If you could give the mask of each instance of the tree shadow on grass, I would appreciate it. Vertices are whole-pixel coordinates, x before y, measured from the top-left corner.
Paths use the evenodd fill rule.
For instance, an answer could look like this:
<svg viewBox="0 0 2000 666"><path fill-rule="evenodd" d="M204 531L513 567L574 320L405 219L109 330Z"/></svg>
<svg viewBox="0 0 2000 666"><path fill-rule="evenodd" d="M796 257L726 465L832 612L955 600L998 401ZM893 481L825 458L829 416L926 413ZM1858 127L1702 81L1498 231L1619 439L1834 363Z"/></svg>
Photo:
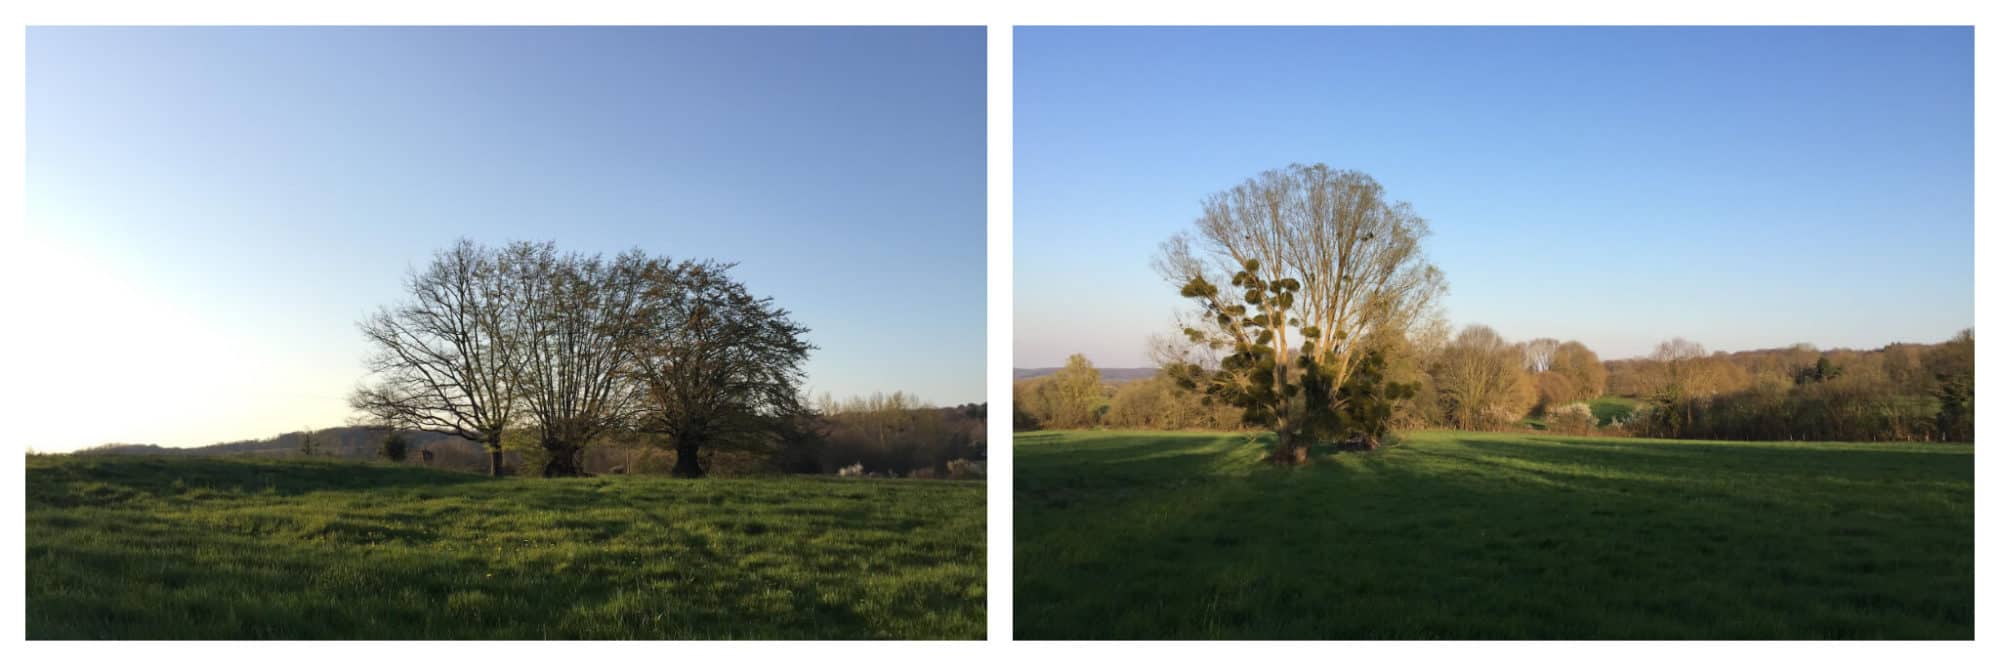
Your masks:
<svg viewBox="0 0 2000 666"><path fill-rule="evenodd" d="M1187 434L1133 432L1108 434L1090 433L1082 443L1054 447L1031 456L1016 455L1015 505L1067 506L1081 496L1120 496L1162 488L1182 488L1192 485L1205 485L1247 470L1243 463L1258 456L1256 445L1245 436L1225 434L1191 436Z"/></svg>
<svg viewBox="0 0 2000 666"><path fill-rule="evenodd" d="M323 491L421 487L443 487L484 482L488 477L412 466L312 460L279 460L223 457L173 457L117 455L86 455L30 465L27 474L27 496L30 507L41 505L62 507L177 496L197 490L223 494L290 496Z"/></svg>
<svg viewBox="0 0 2000 666"><path fill-rule="evenodd" d="M1469 433L1455 441L1467 446L1510 457L1527 457L1585 465L1648 469L1679 472L1692 468L1764 469L1779 468L1796 472L1919 471L1927 475L1962 470L1964 479L1970 480L1970 447L1961 450L1915 445L1900 449L1878 444L1831 444L1809 445L1781 443L1698 442L1642 439L1624 440L1538 436L1512 440Z"/></svg>
<svg viewBox="0 0 2000 666"><path fill-rule="evenodd" d="M1969 501L1969 461L1911 458L1902 451L1840 451L1832 463L1776 452L1693 449L1670 451L1519 443L1467 434L1463 441L1417 442L1372 453L1316 453L1313 464L1292 469L1274 467L1199 484L1124 486L1116 492L1076 492L1064 506L1016 506L1017 636L1032 639L1125 638L1961 638L1970 636L1970 502L1945 503L1964 509L1938 514L1935 502L1901 500L1897 489L1869 488L1881 466L1916 465L1912 476L1949 480L1966 473L1963 497ZM1826 493L1831 473L1856 474L1864 494L1851 498L1848 512L1807 495ZM1772 471L1768 481L1719 479L1743 466ZM1966 468L1929 469L1936 460ZM1057 466L1048 459L1020 469Z"/></svg>

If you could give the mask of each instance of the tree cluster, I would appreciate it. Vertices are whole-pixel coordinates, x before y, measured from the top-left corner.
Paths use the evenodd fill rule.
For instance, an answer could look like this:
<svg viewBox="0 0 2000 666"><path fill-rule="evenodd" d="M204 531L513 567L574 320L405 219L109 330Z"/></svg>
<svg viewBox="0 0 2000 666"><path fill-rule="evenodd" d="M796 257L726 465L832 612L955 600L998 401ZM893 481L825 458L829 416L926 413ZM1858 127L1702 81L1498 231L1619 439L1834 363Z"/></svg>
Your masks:
<svg viewBox="0 0 2000 666"><path fill-rule="evenodd" d="M634 250L614 257L558 252L551 243L518 242L496 249L461 240L407 279L408 299L361 322L361 330L376 351L368 360L369 381L355 391L349 402L371 426L454 435L482 444L489 454L489 472L500 475L508 440L532 439L544 477L581 474L579 455L589 444L615 432L649 434L676 452L675 474L695 478L705 473L699 461L702 448L768 444L803 408L797 394L804 363L813 347L802 338L808 331L766 298L757 298L727 275L730 265L707 261L671 261Z"/></svg>
<svg viewBox="0 0 2000 666"><path fill-rule="evenodd" d="M1608 394L1631 397L1641 405L1630 417L1610 424L1614 430L1670 437L1970 441L1973 415L1970 331L1941 346L1894 345L1874 352L1820 352L1810 347L1710 355L1701 345L1678 338L1661 343L1647 359L1605 362L1581 342L1540 338L1513 344L1489 327L1472 325L1451 336L1434 307L1445 282L1421 251L1428 224L1406 204L1388 200L1379 184L1365 174L1314 164L1272 170L1206 199L1192 229L1164 242L1153 266L1194 308L1179 321L1182 340L1152 345L1160 376L1110 388L1080 354L1053 375L1014 384L1016 430L1107 426L1174 429L1245 428L1273 433L1273 462L1302 463L1312 445L1331 442L1368 450L1388 438L1391 429L1436 426L1469 429L1548 427L1581 434L1598 428L1591 402Z"/></svg>
<svg viewBox="0 0 2000 666"><path fill-rule="evenodd" d="M1013 386L1014 424L1016 430L1088 428L1101 422L1112 407L1111 398L1097 369L1082 354L1073 354L1068 358L1064 367L1048 376L1017 382Z"/></svg>
<svg viewBox="0 0 2000 666"><path fill-rule="evenodd" d="M1942 344L1893 344L1881 349L1820 351L1808 345L1733 353L1708 353L1702 345L1681 339L1665 340L1646 358L1598 362L1595 353L1580 343L1509 342L1487 326L1471 325L1448 340L1395 347L1381 354L1380 379L1365 372L1359 385L1405 384L1415 387L1409 398L1383 402L1393 410L1386 424L1398 428L1439 427L1472 430L1513 430L1538 426L1567 434L1614 433L1701 439L1855 441L1971 441L1973 418L1973 336L1969 330ZM1059 375L1016 382L1016 429L1104 427L1163 430L1231 430L1266 427L1243 418L1242 408L1212 399L1165 374L1120 384L1102 384L1086 359L1076 355ZM1586 403L1608 394L1634 399L1639 410L1606 429ZM1052 396L1080 394L1068 407L1043 406ZM1533 360L1536 346L1559 350L1544 364ZM1551 377L1561 377L1556 386L1586 388L1563 393L1549 390ZM1082 421L1057 421L1054 414L1090 414ZM1060 381L1073 387L1060 394L1046 389ZM1108 405L1101 409L1079 409L1086 405Z"/></svg>
<svg viewBox="0 0 2000 666"><path fill-rule="evenodd" d="M1014 401L1013 430L1112 428L1151 430L1234 430L1242 428L1241 409L1209 400L1177 386L1173 378L1164 374L1120 383L1105 383L1096 368L1082 354L1071 355L1064 368L1051 375L1016 381L1013 388Z"/></svg>
<svg viewBox="0 0 2000 666"><path fill-rule="evenodd" d="M782 452L784 470L797 473L832 473L858 464L865 473L887 476L928 478L948 476L953 461L984 462L986 458L986 413L984 403L938 407L913 395L899 392L836 400L829 395L820 398L814 412L814 437L800 440L798 446Z"/></svg>
<svg viewBox="0 0 2000 666"><path fill-rule="evenodd" d="M1698 345L1678 340L1663 343L1650 358L1608 363L1614 391L1646 401L1636 423L1643 434L1663 437L1756 440L1916 441L1972 441L1973 336L1969 330L1944 343L1932 345L1897 344L1871 351L1837 350L1823 352L1802 344L1787 349L1708 354Z"/></svg>
<svg viewBox="0 0 2000 666"><path fill-rule="evenodd" d="M1525 419L1600 397L1606 372L1595 353L1578 341L1511 343L1489 327L1472 324L1448 339L1440 328L1413 329L1408 336L1373 348L1349 380L1343 404L1373 410L1367 413L1351 412L1345 422L1377 428L1367 435L1383 438L1390 428L1444 427L1481 430L1518 428ZM1015 383L1017 429L1106 427L1175 430L1209 430L1265 427L1244 418L1244 410L1227 401L1218 401L1164 371L1153 378L1109 386L1098 381L1087 360L1078 355L1058 374ZM1093 388L1070 391L1087 396L1065 409L1043 406L1055 393L1045 388L1060 381ZM1052 419L1054 414L1086 412L1075 407L1086 404L1108 404L1108 408L1081 422ZM1185 348L1163 352L1158 340L1154 342L1155 358L1185 358ZM1364 387L1400 386L1398 393L1363 394ZM1543 363L1529 358L1537 345L1550 351ZM1567 425L1575 429L1574 413Z"/></svg>

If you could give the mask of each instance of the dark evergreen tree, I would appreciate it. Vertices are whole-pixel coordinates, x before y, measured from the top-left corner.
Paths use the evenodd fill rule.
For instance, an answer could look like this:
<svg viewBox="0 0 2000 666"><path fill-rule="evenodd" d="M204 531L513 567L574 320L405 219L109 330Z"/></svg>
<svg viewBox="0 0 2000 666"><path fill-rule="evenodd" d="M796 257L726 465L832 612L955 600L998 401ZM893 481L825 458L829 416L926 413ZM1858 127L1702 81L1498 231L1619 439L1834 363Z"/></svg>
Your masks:
<svg viewBox="0 0 2000 666"><path fill-rule="evenodd" d="M381 442L377 453L384 459L394 462L403 462L407 457L409 446L409 440L400 432L390 432Z"/></svg>
<svg viewBox="0 0 2000 666"><path fill-rule="evenodd" d="M1829 381L1838 377L1842 374L1842 368L1833 364L1827 356L1822 354L1814 365L1801 369L1796 380L1797 384L1820 383Z"/></svg>

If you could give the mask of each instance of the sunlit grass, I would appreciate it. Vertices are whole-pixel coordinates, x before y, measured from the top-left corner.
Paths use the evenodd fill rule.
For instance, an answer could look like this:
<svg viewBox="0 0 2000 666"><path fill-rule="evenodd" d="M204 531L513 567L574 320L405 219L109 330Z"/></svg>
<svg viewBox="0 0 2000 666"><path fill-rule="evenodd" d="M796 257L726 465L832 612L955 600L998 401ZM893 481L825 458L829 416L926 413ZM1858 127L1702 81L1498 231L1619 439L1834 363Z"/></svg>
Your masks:
<svg viewBox="0 0 2000 666"><path fill-rule="evenodd" d="M1603 396L1587 402L1599 426L1609 425L1614 419L1624 419L1630 416L1639 404L1637 400L1628 397L1612 396Z"/></svg>
<svg viewBox="0 0 2000 666"><path fill-rule="evenodd" d="M417 468L330 462L91 456L29 457L27 479L27 634L29 638L292 639L353 638L609 639L644 638L982 638L985 624L984 485L959 482L795 478L681 480L647 477L499 480Z"/></svg>
<svg viewBox="0 0 2000 666"><path fill-rule="evenodd" d="M1281 470L1259 462L1266 444L1236 433L1052 432L1016 436L1015 527L1016 634L1021 638L1659 638L1971 638L1972 628L1972 449L1961 445L1702 442L1451 432L1412 433L1402 445L1371 454L1319 452L1308 467Z"/></svg>

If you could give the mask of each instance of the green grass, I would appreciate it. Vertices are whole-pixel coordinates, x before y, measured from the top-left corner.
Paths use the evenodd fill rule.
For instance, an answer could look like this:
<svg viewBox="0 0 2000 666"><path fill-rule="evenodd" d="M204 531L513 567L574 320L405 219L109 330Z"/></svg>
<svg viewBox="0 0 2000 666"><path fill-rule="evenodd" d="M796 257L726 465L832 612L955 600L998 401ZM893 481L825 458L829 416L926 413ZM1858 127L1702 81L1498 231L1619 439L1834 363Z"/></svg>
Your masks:
<svg viewBox="0 0 2000 666"><path fill-rule="evenodd" d="M985 632L985 485L942 481L791 478L681 480L646 477L499 480L408 466L288 460L30 455L27 464L26 635L32 639L701 639L982 638Z"/></svg>
<svg viewBox="0 0 2000 666"><path fill-rule="evenodd" d="M1015 437L1015 628L1022 639L1297 638L1352 639L1972 639L1973 626L1972 447L1956 445L1702 442L1454 432L1411 433L1403 444L1374 453L1320 453L1305 467L1285 470L1259 462L1266 446L1237 433L1049 432Z"/></svg>
<svg viewBox="0 0 2000 666"><path fill-rule="evenodd" d="M1604 396L1588 401L1588 405L1599 426L1609 425L1612 420L1626 418L1636 409L1639 403L1634 398L1615 396Z"/></svg>

